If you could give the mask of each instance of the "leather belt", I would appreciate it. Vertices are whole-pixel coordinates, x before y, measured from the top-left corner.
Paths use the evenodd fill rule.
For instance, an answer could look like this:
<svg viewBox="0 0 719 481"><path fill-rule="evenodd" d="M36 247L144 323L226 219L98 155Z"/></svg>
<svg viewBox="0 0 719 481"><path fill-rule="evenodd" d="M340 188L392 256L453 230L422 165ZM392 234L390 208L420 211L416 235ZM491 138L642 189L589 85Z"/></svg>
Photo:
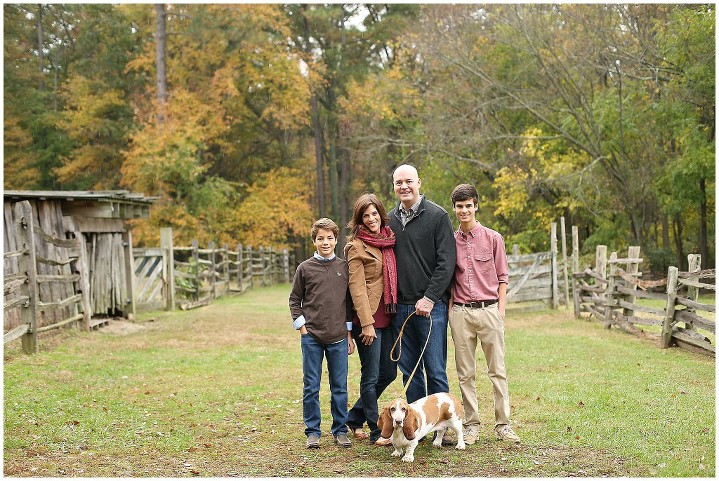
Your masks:
<svg viewBox="0 0 719 481"><path fill-rule="evenodd" d="M479 309L488 307L497 303L499 301L495 299L496 300L476 301L471 301L468 303L463 303L455 302L454 305L474 309Z"/></svg>

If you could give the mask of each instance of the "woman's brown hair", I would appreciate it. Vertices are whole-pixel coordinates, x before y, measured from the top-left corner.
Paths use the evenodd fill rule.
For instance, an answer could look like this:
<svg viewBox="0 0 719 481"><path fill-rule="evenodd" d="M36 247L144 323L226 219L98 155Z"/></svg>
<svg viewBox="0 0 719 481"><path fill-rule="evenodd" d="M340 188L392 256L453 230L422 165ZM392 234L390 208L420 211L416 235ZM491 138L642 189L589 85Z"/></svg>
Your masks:
<svg viewBox="0 0 719 481"><path fill-rule="evenodd" d="M349 235L348 236L348 241L353 241L358 232L360 226L364 225L363 222L363 216L364 212L370 205L374 205L381 218L381 226L386 226L390 222L385 207L376 195L371 193L363 193L355 202L352 218L348 224Z"/></svg>

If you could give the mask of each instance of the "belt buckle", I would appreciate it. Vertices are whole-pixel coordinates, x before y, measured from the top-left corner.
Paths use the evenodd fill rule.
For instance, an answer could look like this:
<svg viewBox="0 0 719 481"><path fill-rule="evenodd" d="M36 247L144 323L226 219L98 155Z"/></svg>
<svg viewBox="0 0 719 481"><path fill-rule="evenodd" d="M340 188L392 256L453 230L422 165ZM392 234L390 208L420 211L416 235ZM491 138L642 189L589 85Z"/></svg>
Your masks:
<svg viewBox="0 0 719 481"><path fill-rule="evenodd" d="M472 301L469 303L469 307L473 309L483 308L482 303L483 302L478 302Z"/></svg>

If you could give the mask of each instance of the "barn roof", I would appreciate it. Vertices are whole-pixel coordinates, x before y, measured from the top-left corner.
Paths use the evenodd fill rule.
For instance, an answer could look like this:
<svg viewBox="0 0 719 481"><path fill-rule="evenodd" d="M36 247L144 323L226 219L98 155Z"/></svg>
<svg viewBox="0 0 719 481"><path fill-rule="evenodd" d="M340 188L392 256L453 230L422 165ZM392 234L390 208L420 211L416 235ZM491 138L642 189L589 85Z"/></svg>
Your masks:
<svg viewBox="0 0 719 481"><path fill-rule="evenodd" d="M149 208L159 197L147 197L143 194L130 192L125 190L91 191L42 191L4 190L4 201L11 201L34 200L38 201L49 200L55 200L61 203L63 215L103 218L127 219L148 217Z"/></svg>
<svg viewBox="0 0 719 481"><path fill-rule="evenodd" d="M20 200L25 199L58 199L71 201L77 199L82 199L102 201L110 201L148 204L152 204L158 197L146 197L144 194L134 193L124 190L92 191L52 191L4 190L4 197Z"/></svg>

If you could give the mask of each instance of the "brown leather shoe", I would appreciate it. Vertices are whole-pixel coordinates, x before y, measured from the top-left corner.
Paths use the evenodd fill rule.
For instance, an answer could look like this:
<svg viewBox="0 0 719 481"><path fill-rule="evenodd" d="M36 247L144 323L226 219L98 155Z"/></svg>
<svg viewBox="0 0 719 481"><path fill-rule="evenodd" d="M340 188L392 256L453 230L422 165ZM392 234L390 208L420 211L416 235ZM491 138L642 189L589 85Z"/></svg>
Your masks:
<svg viewBox="0 0 719 481"><path fill-rule="evenodd" d="M364 432L361 428L351 428L352 435L357 439L360 440L368 439L369 435Z"/></svg>

